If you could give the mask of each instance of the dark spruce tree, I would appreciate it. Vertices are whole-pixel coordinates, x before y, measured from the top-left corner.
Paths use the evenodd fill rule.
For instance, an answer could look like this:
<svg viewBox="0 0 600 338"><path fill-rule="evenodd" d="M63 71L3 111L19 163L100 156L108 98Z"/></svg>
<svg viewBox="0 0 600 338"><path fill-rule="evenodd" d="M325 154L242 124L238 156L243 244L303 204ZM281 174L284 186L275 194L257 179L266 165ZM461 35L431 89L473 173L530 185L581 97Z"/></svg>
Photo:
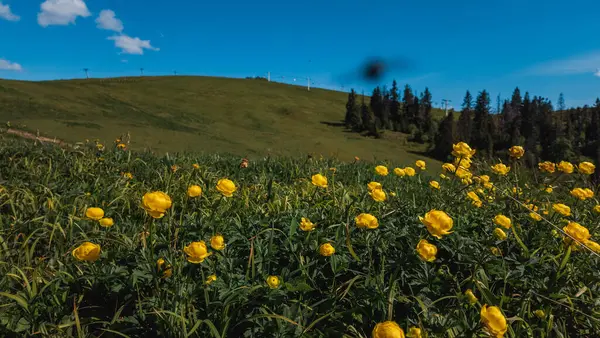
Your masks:
<svg viewBox="0 0 600 338"><path fill-rule="evenodd" d="M424 92L421 95L419 111L419 122L417 125L422 136L422 141L431 141L434 133L433 127L432 110L432 96L428 88L426 87Z"/></svg>
<svg viewBox="0 0 600 338"><path fill-rule="evenodd" d="M390 118L391 95L387 89L385 85L383 88L382 95L383 96L382 101L382 111L381 113L382 129L392 129Z"/></svg>
<svg viewBox="0 0 600 338"><path fill-rule="evenodd" d="M383 122L383 99L381 89L378 85L373 91L370 100L369 106L375 118L374 122L377 128L382 128Z"/></svg>
<svg viewBox="0 0 600 338"><path fill-rule="evenodd" d="M406 133L409 132L409 126L414 120L414 113L413 115L415 97L411 88L407 83L404 88L403 96L402 101L402 113L403 117L400 121L401 127L401 131Z"/></svg>
<svg viewBox="0 0 600 338"><path fill-rule="evenodd" d="M454 111L451 109L441 122L438 127L437 133L435 135L433 144L434 146L432 153L433 156L438 159L444 161L448 159L453 149L453 144L455 143L454 124Z"/></svg>
<svg viewBox="0 0 600 338"><path fill-rule="evenodd" d="M401 127L401 115L398 89L396 80L393 80L392 87L390 91L390 101L389 105L390 119L390 123L393 130L397 131L401 130L400 125Z"/></svg>
<svg viewBox="0 0 600 338"><path fill-rule="evenodd" d="M345 123L346 127L354 131L360 131L362 127L362 121L361 116L360 107L357 102L357 96L355 91L356 90L352 89L348 96L348 100L346 104L346 108Z"/></svg>
<svg viewBox="0 0 600 338"><path fill-rule="evenodd" d="M457 127L457 141L469 143L471 142L472 124L473 123L472 118L473 98L469 91L467 90L465 97L463 101L461 113L458 120Z"/></svg>
<svg viewBox="0 0 600 338"><path fill-rule="evenodd" d="M486 90L484 90L478 94L475 105L473 121L473 128L471 134L471 142L473 147L479 151L488 155L488 156L492 156L493 152L493 143L492 134L490 129L491 125L490 116L490 97Z"/></svg>

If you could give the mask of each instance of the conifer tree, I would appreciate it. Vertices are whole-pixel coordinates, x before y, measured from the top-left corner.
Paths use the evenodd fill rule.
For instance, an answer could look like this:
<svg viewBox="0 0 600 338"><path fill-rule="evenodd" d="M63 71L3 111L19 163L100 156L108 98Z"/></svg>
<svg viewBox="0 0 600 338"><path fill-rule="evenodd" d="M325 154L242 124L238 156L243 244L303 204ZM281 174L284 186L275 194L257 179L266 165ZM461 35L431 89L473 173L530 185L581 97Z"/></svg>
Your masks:
<svg viewBox="0 0 600 338"><path fill-rule="evenodd" d="M404 89L402 101L403 105L402 109L403 113L403 117L400 122L401 122L401 130L404 132L408 132L408 126L413 122L414 118L414 113L413 115L415 97L411 88L407 83Z"/></svg>
<svg viewBox="0 0 600 338"><path fill-rule="evenodd" d="M390 93L390 106L389 110L392 129L397 131L400 130L401 111L400 110L399 96L397 84L396 80L393 80L392 87Z"/></svg>
<svg viewBox="0 0 600 338"><path fill-rule="evenodd" d="M471 141L476 149L487 151L488 156L492 155L491 149L493 149L493 145L491 137L490 122L489 113L490 115L490 98L486 90L484 90L478 94L474 110L473 127L471 135Z"/></svg>
<svg viewBox="0 0 600 338"><path fill-rule="evenodd" d="M434 148L432 152L433 156L441 160L446 160L450 155L453 149L453 144L455 143L454 126L454 111L450 110L447 116L443 119L439 125L438 130L435 136L434 141Z"/></svg>
<svg viewBox="0 0 600 338"><path fill-rule="evenodd" d="M357 103L357 96L355 91L356 90L352 89L348 96L348 100L346 104L346 108L345 123L348 128L354 131L360 131L362 127L362 123L361 114L359 107Z"/></svg>
<svg viewBox="0 0 600 338"><path fill-rule="evenodd" d="M422 93L420 101L419 114L419 120L417 124L420 130L423 135L427 135L429 140L431 140L431 135L433 134L432 125L433 123L431 111L432 109L432 96L428 88L426 87L424 92Z"/></svg>
<svg viewBox="0 0 600 338"><path fill-rule="evenodd" d="M468 90L467 91L462 105L462 109L457 125L457 141L460 141L468 143L471 142L472 124L472 112L473 102L472 96Z"/></svg>

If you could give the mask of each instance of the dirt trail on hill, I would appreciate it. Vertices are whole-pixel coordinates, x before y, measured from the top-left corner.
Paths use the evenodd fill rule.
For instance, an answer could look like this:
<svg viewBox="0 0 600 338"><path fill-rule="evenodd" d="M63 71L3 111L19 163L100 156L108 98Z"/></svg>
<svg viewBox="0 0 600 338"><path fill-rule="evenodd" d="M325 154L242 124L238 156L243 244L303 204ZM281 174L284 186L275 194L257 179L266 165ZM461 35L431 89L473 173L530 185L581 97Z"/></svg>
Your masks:
<svg viewBox="0 0 600 338"><path fill-rule="evenodd" d="M59 145L63 147L72 147L72 145L61 140L54 138L54 139L42 136L38 136L30 132L28 132L11 128L2 131L2 133L10 134L27 139L36 140L42 142L48 142L53 143Z"/></svg>

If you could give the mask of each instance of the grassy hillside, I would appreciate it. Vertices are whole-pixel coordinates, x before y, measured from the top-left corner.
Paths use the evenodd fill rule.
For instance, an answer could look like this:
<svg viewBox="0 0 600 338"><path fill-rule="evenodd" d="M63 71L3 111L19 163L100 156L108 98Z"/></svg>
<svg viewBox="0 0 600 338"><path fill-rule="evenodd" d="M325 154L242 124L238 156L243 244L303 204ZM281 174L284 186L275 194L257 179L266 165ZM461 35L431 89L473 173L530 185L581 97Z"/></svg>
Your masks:
<svg viewBox="0 0 600 338"><path fill-rule="evenodd" d="M24 125L26 129L73 142L97 138L109 142L121 133L131 132L133 149L147 148L159 152L189 151L198 152L226 152L241 156L249 156L270 153L277 155L311 154L328 156L334 155L345 161L357 156L367 160L386 159L408 163L413 162L420 156L409 152L423 150L422 146L407 143L405 134L387 132L381 141L346 132L337 124L343 118L347 93L313 88L309 93L306 88L257 80L178 76L174 77L146 77L33 82L0 80L0 121L10 121L13 126Z"/></svg>

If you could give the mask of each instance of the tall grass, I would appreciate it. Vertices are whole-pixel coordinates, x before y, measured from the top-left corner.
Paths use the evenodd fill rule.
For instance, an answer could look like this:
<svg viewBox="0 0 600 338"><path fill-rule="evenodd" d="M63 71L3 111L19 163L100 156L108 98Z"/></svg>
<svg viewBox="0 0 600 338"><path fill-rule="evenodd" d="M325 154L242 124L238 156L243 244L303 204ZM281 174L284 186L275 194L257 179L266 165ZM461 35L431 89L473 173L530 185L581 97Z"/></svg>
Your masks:
<svg viewBox="0 0 600 338"><path fill-rule="evenodd" d="M449 172L446 179L427 174L435 169L418 170L416 176L396 176L393 163L379 163L391 169L387 176L377 175L372 164L312 158L266 158L241 168L239 157L172 155L158 157L108 146L102 152L93 144L81 144L69 150L14 140L1 140L0 155L0 332L1 336L106 337L370 337L375 325L392 319L407 332L412 327L420 328L424 337L484 337L487 331L479 312L483 305L499 307L507 321L507 337L600 337L600 275L598 255L582 246L567 245L562 228L571 220L587 227L593 240L600 238L599 215L593 211L597 199L578 200L568 192L575 187L586 187L586 177L576 172L570 175L536 173L535 178L514 175L514 169L506 176L493 175L488 164L474 162L472 182L463 182ZM418 218L433 209L445 211L454 221L450 234L435 238ZM151 218L141 206L143 194L159 190L169 195L173 203L162 218ZM188 263L183 248L195 241L204 241L212 254L200 264ZM78 261L71 252L86 241L101 245L101 257L93 262ZM501 213L513 221L504 241L494 237L494 217ZM421 259L415 247L424 238L439 249L433 262ZM85 215L89 207L100 207L115 225L105 228ZM358 228L354 218L361 213L373 214L380 224L376 229ZM232 180L237 188L232 197L225 197L214 188L221 177ZM388 200L378 203L368 194L368 182L380 182ZM222 234L227 246L221 251L209 247L212 235ZM564 217L551 210L554 202L571 206L572 216ZM326 189L312 184L310 178L318 172L329 179ZM328 258L319 254L319 246L330 242L336 251ZM186 192L190 184L202 187L201 197L189 197ZM486 188L475 176L489 174L495 186ZM525 204L537 205L541 221L533 220ZM317 225L313 231L301 230L302 217ZM274 289L265 282L269 276L277 276L281 283ZM483 201L477 208L466 193L472 191ZM470 288L478 300L472 304L464 292ZM439 190L428 185L432 178L440 182ZM543 191L550 183L555 187L551 194ZM166 262L159 270L157 262L161 257ZM170 264L171 275L164 274ZM214 273L216 280L207 282Z"/></svg>

